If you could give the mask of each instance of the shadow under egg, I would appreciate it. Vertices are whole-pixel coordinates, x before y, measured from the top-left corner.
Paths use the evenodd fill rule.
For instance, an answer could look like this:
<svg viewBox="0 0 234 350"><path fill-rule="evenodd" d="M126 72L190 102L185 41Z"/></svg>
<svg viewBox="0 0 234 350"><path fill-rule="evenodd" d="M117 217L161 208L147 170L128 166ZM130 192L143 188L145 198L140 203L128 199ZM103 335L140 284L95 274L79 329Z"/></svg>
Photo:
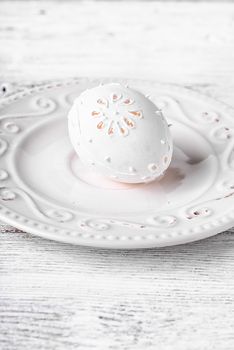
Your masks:
<svg viewBox="0 0 234 350"><path fill-rule="evenodd" d="M72 151L69 157L69 167L74 177L78 180L97 188L115 190L135 190L133 189L156 192L160 189L165 191L170 192L182 185L188 174L196 173L196 168L208 158L204 155L199 154L195 151L192 153L180 148L175 145L172 160L170 165L163 175L153 181L146 183L133 184L121 182L117 180L113 180L96 172L89 166L82 163L76 153Z"/></svg>

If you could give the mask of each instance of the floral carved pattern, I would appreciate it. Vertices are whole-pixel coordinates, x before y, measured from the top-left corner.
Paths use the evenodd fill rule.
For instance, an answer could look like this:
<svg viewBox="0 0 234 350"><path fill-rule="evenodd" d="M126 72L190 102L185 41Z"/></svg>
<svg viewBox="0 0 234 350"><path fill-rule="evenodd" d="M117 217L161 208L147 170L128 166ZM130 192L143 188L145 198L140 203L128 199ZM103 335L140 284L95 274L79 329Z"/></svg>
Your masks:
<svg viewBox="0 0 234 350"><path fill-rule="evenodd" d="M97 118L97 126L96 124L98 130L103 130L105 129L109 136L113 136L116 132L122 136L127 136L130 130L136 127L137 119L143 118L143 112L135 107L135 102L132 98L128 97L123 97L123 94L113 93L109 98L109 99L101 97L97 99L96 103L97 105L97 109L91 112L91 117L95 119Z"/></svg>

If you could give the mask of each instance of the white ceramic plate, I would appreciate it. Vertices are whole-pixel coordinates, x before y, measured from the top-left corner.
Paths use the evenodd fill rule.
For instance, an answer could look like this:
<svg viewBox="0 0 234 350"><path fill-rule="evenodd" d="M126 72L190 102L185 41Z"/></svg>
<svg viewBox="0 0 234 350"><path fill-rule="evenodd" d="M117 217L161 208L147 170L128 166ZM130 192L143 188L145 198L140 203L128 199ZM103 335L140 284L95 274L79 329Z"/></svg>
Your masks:
<svg viewBox="0 0 234 350"><path fill-rule="evenodd" d="M83 90L101 83L97 80L76 79L58 83L53 83L17 93L0 101L0 219L21 229L43 237L74 244L114 248L130 248L155 247L178 244L200 239L216 234L233 226L234 222L234 146L233 135L234 127L233 110L225 105L189 90L173 86L141 81L118 81L140 90L146 94L160 107L171 125L174 147L173 159L169 169L163 179L150 184L134 185L119 184L96 175L82 165L73 150L68 138L66 116L74 98ZM111 82L106 79L101 82Z"/></svg>

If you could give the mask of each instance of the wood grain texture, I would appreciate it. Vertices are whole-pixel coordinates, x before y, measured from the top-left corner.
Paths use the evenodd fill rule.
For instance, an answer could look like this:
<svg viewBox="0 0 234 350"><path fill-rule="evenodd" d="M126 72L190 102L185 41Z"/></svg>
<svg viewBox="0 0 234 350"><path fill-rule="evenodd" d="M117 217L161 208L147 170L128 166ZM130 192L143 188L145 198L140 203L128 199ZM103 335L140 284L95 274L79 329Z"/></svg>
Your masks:
<svg viewBox="0 0 234 350"><path fill-rule="evenodd" d="M19 231L7 225L1 225L0 242L0 350L38 349L61 350L85 349L106 350L143 350L234 350L234 229L206 240L181 246L157 249L130 251L114 251L71 246L41 239ZM224 101L234 107L234 3L212 3L117 2L37 1L0 1L0 82L12 82L7 87L9 91L43 79L63 78L70 76L110 76L154 79L184 85Z"/></svg>
<svg viewBox="0 0 234 350"><path fill-rule="evenodd" d="M112 251L73 246L51 242L8 228L1 236L1 248L0 307L0 342L4 345L3 349L19 349L23 348L44 349L156 349L184 349L233 349L234 339L233 329L234 323L233 293L234 289L234 263L233 259L234 237L231 232L188 245L158 249L131 251Z"/></svg>
<svg viewBox="0 0 234 350"><path fill-rule="evenodd" d="M0 75L3 80L38 80L74 76L116 76L140 78L147 78L184 84L207 83L230 85L234 85L234 70L233 66L234 52L233 48L234 16L234 3L200 3L128 2L117 2L37 1L0 1L0 42L1 46L0 65Z"/></svg>

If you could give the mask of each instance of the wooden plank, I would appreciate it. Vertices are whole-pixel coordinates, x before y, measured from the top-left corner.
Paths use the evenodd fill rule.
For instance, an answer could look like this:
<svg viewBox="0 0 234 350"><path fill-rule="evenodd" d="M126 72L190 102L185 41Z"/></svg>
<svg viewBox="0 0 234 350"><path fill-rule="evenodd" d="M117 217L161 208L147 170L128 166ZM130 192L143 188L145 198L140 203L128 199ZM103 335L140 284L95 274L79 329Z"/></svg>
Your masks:
<svg viewBox="0 0 234 350"><path fill-rule="evenodd" d="M149 349L175 349L175 344L177 349L232 349L234 342L233 328L234 324L233 292L234 288L234 262L233 258L234 238L231 232L188 245L158 249L131 251L113 251L73 246L51 242L23 233L6 233L1 234L1 244L4 249L0 250L1 271L0 278L0 343L7 346L3 349L19 349L19 343L22 348L79 349L141 349L145 347Z"/></svg>
<svg viewBox="0 0 234 350"><path fill-rule="evenodd" d="M73 76L112 76L156 79L162 81L167 81L183 84L219 84L233 88L234 82L233 49L234 3L197 3L131 2L68 2L40 1L23 1L17 2L1 1L0 6L0 80L22 81L47 79Z"/></svg>

